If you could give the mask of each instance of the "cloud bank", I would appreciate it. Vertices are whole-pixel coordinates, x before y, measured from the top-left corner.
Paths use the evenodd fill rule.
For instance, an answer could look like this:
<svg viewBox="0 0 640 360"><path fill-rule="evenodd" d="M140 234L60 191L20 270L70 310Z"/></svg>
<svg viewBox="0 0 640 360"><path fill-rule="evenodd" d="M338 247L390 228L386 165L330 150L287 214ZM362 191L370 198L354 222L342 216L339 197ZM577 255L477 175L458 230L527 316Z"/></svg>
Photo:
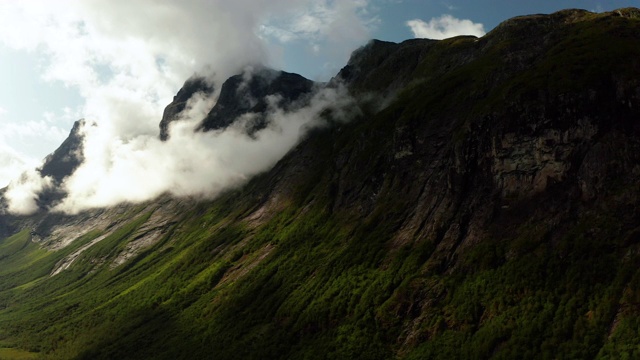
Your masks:
<svg viewBox="0 0 640 360"><path fill-rule="evenodd" d="M42 59L42 76L49 81L58 81L76 89L84 99L83 107L71 111L95 125L85 127L84 150L86 161L63 185L70 195L55 210L76 212L86 208L111 205L123 201L142 201L168 191L176 195L213 194L270 167L294 145L304 133L300 126L312 126L317 118L317 110L327 106L327 100L343 100L336 89L320 91L307 107L289 113L273 107L269 111L271 126L257 134L254 140L232 129L222 132L193 134L194 126L215 102L215 97L194 99L184 121L175 123L170 142L162 143L157 140L159 122L165 107L186 79L195 73L207 77L219 89L224 80L253 64L274 65L273 44L289 41L273 32L292 33L297 39L310 40L315 44L332 44L331 48L348 52L354 42L365 42L374 18L367 13L368 0L274 0L269 2L256 0L192 0L179 2L167 0L111 1L89 0L32 0L27 2L0 2L0 43L11 48L37 53ZM7 196L14 211L24 213L35 209L35 193L51 184L45 179L37 179L33 172L11 183ZM358 30L346 37L337 31L346 25ZM3 162L12 165L25 161L7 155Z"/></svg>
<svg viewBox="0 0 640 360"><path fill-rule="evenodd" d="M12 181L5 194L4 195L7 200L8 210L12 213L22 215L28 215L38 210L37 199L40 192L52 186L52 179L49 177L41 177L39 173L33 169L30 169L22 173L19 179Z"/></svg>
<svg viewBox="0 0 640 360"><path fill-rule="evenodd" d="M427 38L439 40L461 35L471 35L480 37L486 34L483 24L479 23L475 23L467 19L458 19L450 15L442 15L441 17L433 18L428 22L419 19L409 20L406 24L411 30L415 38Z"/></svg>
<svg viewBox="0 0 640 360"><path fill-rule="evenodd" d="M244 184L249 178L270 168L290 150L310 129L327 124L320 115L328 110L339 113L337 120L347 120L355 114L349 112L358 110L343 87L319 89L308 103L287 111L277 107L278 97L272 96L269 100L270 106L267 112L268 126L249 136L246 131L245 121L251 121L251 115L242 116L231 126L223 130L204 132L193 132L212 105L210 99L198 96L192 97L181 120L170 124L171 137L165 142L160 141L157 136L138 136L127 142L115 141L103 137L99 125L85 128L86 143L91 145L85 147L86 162L62 184L69 194L54 210L74 213L88 208L109 206L122 202L138 202L152 199L164 193L169 193L178 196L214 197L222 191Z"/></svg>

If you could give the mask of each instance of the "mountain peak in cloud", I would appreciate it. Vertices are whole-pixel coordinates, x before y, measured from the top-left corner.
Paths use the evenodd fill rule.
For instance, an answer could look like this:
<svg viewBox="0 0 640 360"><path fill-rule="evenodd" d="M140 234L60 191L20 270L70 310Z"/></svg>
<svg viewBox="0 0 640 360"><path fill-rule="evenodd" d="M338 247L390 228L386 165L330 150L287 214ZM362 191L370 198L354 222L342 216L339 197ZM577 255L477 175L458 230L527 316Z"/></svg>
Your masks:
<svg viewBox="0 0 640 360"><path fill-rule="evenodd" d="M254 132L266 126L264 112L271 106L276 106L288 110L292 104L305 95L309 94L314 86L314 82L300 75L263 67L248 67L242 74L234 75L223 83L217 103L211 110L203 121L199 128L205 131L221 129L228 126L242 115L254 114L253 119L246 119L252 124L248 124L250 132ZM270 105L271 100L276 102Z"/></svg>
<svg viewBox="0 0 640 360"><path fill-rule="evenodd" d="M243 73L231 77L223 86L219 98L214 94L207 82L197 78L191 78L164 114L172 114L167 123L167 136L163 141L155 134L134 134L125 139L104 131L105 124L77 122L69 137L58 150L48 157L40 171L26 173L19 182L12 183L5 193L11 213L28 214L40 209L74 214L88 209L106 207L122 203L137 203L151 200L166 193L180 197L211 198L226 190L240 186L253 176L269 169L303 138L310 129L325 126L328 121L347 121L358 114L358 105L341 84L319 85L299 75L260 67L249 68ZM212 123L207 123L208 114L212 114ZM216 111L210 111L215 103Z"/></svg>
<svg viewBox="0 0 640 360"><path fill-rule="evenodd" d="M181 113L188 107L188 102L194 95L199 94L205 97L212 96L214 89L214 85L209 82L205 77L194 75L186 81L182 87L174 97L172 102L165 108L160 125L160 139L165 142L169 137L169 124L174 121L179 119Z"/></svg>

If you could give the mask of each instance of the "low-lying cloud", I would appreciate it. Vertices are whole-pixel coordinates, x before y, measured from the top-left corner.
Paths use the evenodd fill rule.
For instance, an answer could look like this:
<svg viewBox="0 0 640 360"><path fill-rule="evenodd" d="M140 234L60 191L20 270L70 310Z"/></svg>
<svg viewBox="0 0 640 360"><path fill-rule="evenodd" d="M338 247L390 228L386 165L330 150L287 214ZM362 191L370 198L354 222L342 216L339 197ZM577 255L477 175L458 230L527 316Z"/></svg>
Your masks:
<svg viewBox="0 0 640 360"><path fill-rule="evenodd" d="M4 195L7 201L8 210L12 213L22 215L28 215L38 210L37 198L39 193L46 189L51 187L53 183L51 177L41 177L39 172L34 169L30 169L22 173L22 175L16 180L11 182Z"/></svg>
<svg viewBox="0 0 640 360"><path fill-rule="evenodd" d="M227 189L244 184L249 178L270 168L301 140L309 129L326 124L320 115L330 109L338 112L338 119L347 120L354 114L347 113L357 108L343 87L319 89L306 104L289 111L276 107L278 96L272 96L267 114L268 126L249 136L242 121L249 121L250 116L242 116L231 126L222 130L206 132L194 131L213 104L210 99L196 95L190 101L180 121L173 122L170 126L171 137L164 143L156 136L141 135L126 142L104 139L99 126L88 126L85 130L85 163L62 184L69 195L54 210L74 213L88 208L109 206L122 202L138 202L152 199L164 193L182 196L212 197Z"/></svg>
<svg viewBox="0 0 640 360"><path fill-rule="evenodd" d="M68 195L50 210L74 214L90 208L105 207L124 202L134 203L150 200L167 193L177 196L195 196L199 198L213 198L222 191L242 185L253 176L270 168L301 140L310 129L328 125L323 114L332 113L331 121L347 121L359 113L359 108L343 86L317 88L311 96L285 110L277 106L280 99L278 95L268 96L267 126L249 135L243 122L251 121L252 113L240 117L229 127L217 131L199 132L194 131L214 104L211 98L199 93L191 98L180 119L170 124L170 139L161 142L157 134L151 135L142 134L125 140L108 135L100 125L87 123L82 130L84 137L84 163L60 185ZM15 213L26 214L37 210L36 198L39 191L51 186L51 179L41 178L37 172L31 172L19 182L12 183L6 196L9 200L9 210Z"/></svg>
<svg viewBox="0 0 640 360"><path fill-rule="evenodd" d="M339 103L346 99L339 89L321 89L307 106L289 112L273 107L269 110L270 126L258 132L253 140L234 128L216 132L198 133L192 131L215 101L215 97L193 99L190 113L173 125L170 141L163 143L158 140L158 125L164 109L184 81L195 73L208 78L219 92L222 82L250 65L263 64L278 67L278 42L288 40L277 36L266 29L277 29L294 33L298 42L310 38L313 44L330 44L332 48L347 52L354 42L364 43L374 18L367 15L368 0L275 0L267 2L256 0L191 0L178 2L168 0L112 1L86 0L34 0L27 2L0 2L0 43L11 48L38 53L42 58L42 76L49 81L59 81L78 90L85 101L81 108L72 112L86 119L84 151L85 163L61 185L69 194L54 210L76 212L86 208L112 205L124 201L144 201L165 192L181 195L212 195L270 167L300 140L306 126L316 126L319 111L329 105L329 100ZM25 213L36 209L35 193L51 184L30 174L13 182L6 194L13 212ZM332 30L332 24L355 26L358 30L346 38ZM291 22L294 17L305 20Z"/></svg>
<svg viewBox="0 0 640 360"><path fill-rule="evenodd" d="M415 38L426 38L439 40L461 35L471 35L480 37L486 34L483 24L474 22L467 19L458 19L450 15L443 15L437 18L433 18L428 22L419 19L409 20L406 24L411 30Z"/></svg>

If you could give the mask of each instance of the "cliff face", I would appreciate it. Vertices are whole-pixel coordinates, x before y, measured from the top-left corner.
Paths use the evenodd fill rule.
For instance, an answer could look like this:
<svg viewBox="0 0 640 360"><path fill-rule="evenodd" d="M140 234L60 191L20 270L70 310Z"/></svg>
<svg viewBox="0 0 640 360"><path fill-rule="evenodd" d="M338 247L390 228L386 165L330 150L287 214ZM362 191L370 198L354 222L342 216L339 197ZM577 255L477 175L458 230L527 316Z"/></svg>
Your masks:
<svg viewBox="0 0 640 360"><path fill-rule="evenodd" d="M109 209L72 217L49 214L11 222L26 229L0 242L0 289L0 339L10 346L60 357L95 358L408 358L637 358L640 287L640 41L639 10L623 9L602 15L578 10L510 19L482 38L460 37L440 41L411 40L398 44L375 41L356 51L333 81L343 81L358 101L362 114L353 121L314 131L273 168L244 187L209 203L164 198L147 204ZM312 84L294 74L269 72L251 77L234 76L223 84L218 103L203 122L203 129L225 128L240 115L268 110L266 95L280 94L282 101L296 102L311 90ZM53 331L47 319L56 319ZM42 246L58 251L42 252Z"/></svg>
<svg viewBox="0 0 640 360"><path fill-rule="evenodd" d="M306 79L299 75L262 67L247 69L244 73L233 76L225 81L220 88L220 93L215 105L201 123L197 130L207 131L225 128L244 115L249 115L254 117L247 125L247 132L252 133L266 126L264 114L269 110L269 101L275 101L273 105L283 109L287 109L310 93L314 85L313 81ZM194 77L186 81L173 100L165 109L160 125L160 139L166 141L169 137L169 124L178 119L181 112L185 110L188 101L195 94L200 93L205 97L213 96L214 88L204 78Z"/></svg>
<svg viewBox="0 0 640 360"><path fill-rule="evenodd" d="M313 86L313 82L299 75L265 68L258 68L230 78L222 85L220 95L216 104L202 122L200 129L205 131L221 129L227 127L240 116L248 114L254 114L258 117L252 121L247 130L251 133L265 126L263 114L269 110L269 101L277 100L275 105L286 109L295 102L311 92Z"/></svg>
<svg viewBox="0 0 640 360"><path fill-rule="evenodd" d="M85 122L83 119L75 122L69 135L61 145L50 155L46 158L42 166L39 170L42 176L50 176L58 183L62 182L66 176L70 175L83 161L82 146L83 136L81 133L81 129Z"/></svg>
<svg viewBox="0 0 640 360"><path fill-rule="evenodd" d="M178 119L181 112L186 108L188 100L192 98L195 94L200 93L206 97L212 95L214 88L205 78L194 76L186 81L183 86L176 95L171 103L165 108L162 119L159 126L160 128L160 139L166 141L169 137L169 124Z"/></svg>

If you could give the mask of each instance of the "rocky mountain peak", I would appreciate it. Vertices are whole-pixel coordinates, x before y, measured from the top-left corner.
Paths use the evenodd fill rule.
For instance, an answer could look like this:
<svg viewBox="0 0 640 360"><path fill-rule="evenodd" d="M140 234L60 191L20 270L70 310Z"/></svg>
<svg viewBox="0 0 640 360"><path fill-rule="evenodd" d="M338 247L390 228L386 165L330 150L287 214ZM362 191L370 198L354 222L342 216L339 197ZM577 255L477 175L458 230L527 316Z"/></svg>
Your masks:
<svg viewBox="0 0 640 360"><path fill-rule="evenodd" d="M249 113L262 114L268 107L267 96L279 96L278 106L285 108L312 91L314 82L297 74L279 71L263 67L249 69L243 73L231 77L223 83L217 103L202 122L199 129L205 131L219 129L227 127L240 116ZM259 116L254 122L253 131L264 126L264 118Z"/></svg>
<svg viewBox="0 0 640 360"><path fill-rule="evenodd" d="M49 176L53 178L56 183L61 183L65 177L73 173L83 160L84 156L82 152L82 142L84 137L81 131L86 122L83 118L74 123L69 135L57 149L45 158L44 162L39 171L42 176Z"/></svg>
<svg viewBox="0 0 640 360"><path fill-rule="evenodd" d="M211 95L214 91L214 86L204 77L194 75L186 81L182 87L174 97L172 102L166 107L159 125L160 129L160 139L165 142L169 137L169 124L179 118L179 114L185 109L188 101L194 94L201 93L206 96Z"/></svg>

